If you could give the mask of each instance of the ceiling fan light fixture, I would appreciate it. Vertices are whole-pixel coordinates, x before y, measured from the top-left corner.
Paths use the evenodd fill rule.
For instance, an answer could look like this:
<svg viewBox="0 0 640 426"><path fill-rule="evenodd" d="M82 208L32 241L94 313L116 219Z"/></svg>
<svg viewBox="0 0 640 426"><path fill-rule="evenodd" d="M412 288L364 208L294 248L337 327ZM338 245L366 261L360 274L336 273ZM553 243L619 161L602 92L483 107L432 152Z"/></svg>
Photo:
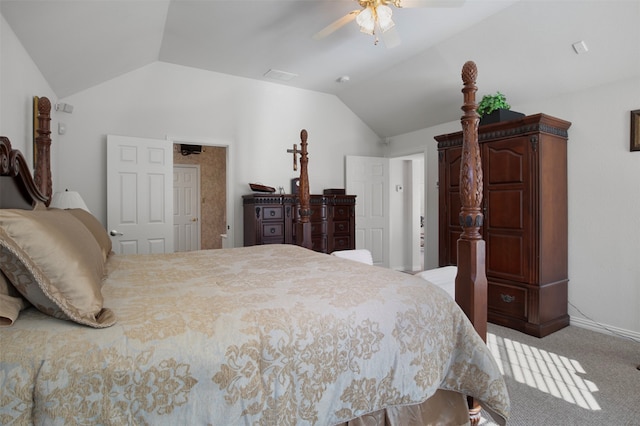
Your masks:
<svg viewBox="0 0 640 426"><path fill-rule="evenodd" d="M395 26L395 24L391 18L392 14L392 10L388 5L380 4L377 6L369 6L362 10L356 17L356 21L360 28L360 31L369 35L374 35L377 26L381 32L385 32Z"/></svg>
<svg viewBox="0 0 640 426"><path fill-rule="evenodd" d="M370 7L367 7L358 14L356 18L356 22L359 26L361 32L371 35L373 35L376 21L375 14L374 10Z"/></svg>
<svg viewBox="0 0 640 426"><path fill-rule="evenodd" d="M391 18L392 14L392 10L389 6L383 5L379 5L376 9L377 20L379 25L382 32L385 32L390 29L395 25Z"/></svg>

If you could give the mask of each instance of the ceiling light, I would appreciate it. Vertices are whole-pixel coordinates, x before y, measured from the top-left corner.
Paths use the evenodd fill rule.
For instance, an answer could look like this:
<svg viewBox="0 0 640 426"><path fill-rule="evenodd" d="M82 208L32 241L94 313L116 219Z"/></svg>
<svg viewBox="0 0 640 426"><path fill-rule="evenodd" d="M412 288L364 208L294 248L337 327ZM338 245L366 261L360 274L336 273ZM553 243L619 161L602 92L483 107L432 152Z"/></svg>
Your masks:
<svg viewBox="0 0 640 426"><path fill-rule="evenodd" d="M382 32L385 32L391 28L395 25L391 18L392 14L392 10L389 6L381 5L376 8L377 12L377 17L378 23Z"/></svg>
<svg viewBox="0 0 640 426"><path fill-rule="evenodd" d="M362 32L373 36L375 24L375 19L374 12L375 14L375 9L371 7L368 7L358 14L356 18L356 21L360 28L361 33Z"/></svg>

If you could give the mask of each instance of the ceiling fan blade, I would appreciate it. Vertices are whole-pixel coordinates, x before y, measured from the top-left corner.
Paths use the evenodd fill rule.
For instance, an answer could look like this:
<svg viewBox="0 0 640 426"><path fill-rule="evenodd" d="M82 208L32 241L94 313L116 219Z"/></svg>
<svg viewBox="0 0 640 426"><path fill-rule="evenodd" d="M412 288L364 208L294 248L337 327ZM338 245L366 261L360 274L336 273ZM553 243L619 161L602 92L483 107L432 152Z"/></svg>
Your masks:
<svg viewBox="0 0 640 426"><path fill-rule="evenodd" d="M323 29L318 32L311 37L315 40L319 40L331 34L350 22L354 20L361 10L354 10L333 22Z"/></svg>
<svg viewBox="0 0 640 426"><path fill-rule="evenodd" d="M467 0L400 0L398 7L405 8L413 8L436 7L459 7L463 5Z"/></svg>

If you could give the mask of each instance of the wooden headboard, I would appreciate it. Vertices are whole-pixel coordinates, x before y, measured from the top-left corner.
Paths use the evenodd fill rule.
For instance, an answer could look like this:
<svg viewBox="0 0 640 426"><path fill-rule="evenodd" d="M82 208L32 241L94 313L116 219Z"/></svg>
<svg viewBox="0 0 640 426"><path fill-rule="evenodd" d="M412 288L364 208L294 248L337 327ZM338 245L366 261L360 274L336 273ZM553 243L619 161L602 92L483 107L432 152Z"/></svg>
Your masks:
<svg viewBox="0 0 640 426"><path fill-rule="evenodd" d="M0 137L0 208L32 209L40 205L45 206L48 200L46 196L42 194L33 179L29 170L27 162L21 152L17 150L13 150L9 139L5 137Z"/></svg>
<svg viewBox="0 0 640 426"><path fill-rule="evenodd" d="M29 169L28 162L20 151L12 149L10 140L6 137L0 135L0 208L9 208L32 209L40 205L48 206L51 198L52 190L50 159L50 117L51 103L47 97L35 98L35 110L37 114L34 120L37 124L34 145L35 152L34 179Z"/></svg>

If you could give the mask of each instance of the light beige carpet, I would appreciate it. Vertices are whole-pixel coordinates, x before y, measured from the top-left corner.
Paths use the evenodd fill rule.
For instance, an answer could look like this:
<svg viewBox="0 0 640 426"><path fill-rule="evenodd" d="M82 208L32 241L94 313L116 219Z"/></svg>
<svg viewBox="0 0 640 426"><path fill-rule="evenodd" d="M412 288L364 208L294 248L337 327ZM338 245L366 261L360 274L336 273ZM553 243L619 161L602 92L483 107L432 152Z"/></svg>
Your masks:
<svg viewBox="0 0 640 426"><path fill-rule="evenodd" d="M640 343L627 339L572 326L568 327L541 339L489 323L487 342L503 370L511 398L511 415L508 425L640 425L640 371L636 369L640 362ZM490 426L495 424L484 411L480 425Z"/></svg>

